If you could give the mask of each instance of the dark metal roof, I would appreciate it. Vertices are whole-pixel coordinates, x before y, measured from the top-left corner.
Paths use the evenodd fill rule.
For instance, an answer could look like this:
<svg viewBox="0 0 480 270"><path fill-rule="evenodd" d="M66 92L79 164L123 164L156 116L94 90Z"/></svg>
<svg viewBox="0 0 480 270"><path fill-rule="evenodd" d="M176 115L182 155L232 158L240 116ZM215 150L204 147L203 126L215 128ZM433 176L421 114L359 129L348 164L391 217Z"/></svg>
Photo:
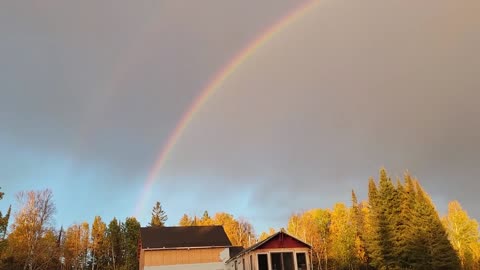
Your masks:
<svg viewBox="0 0 480 270"><path fill-rule="evenodd" d="M230 247L230 257L234 257L235 256L244 250L245 249L241 246L233 246L235 247Z"/></svg>
<svg viewBox="0 0 480 270"><path fill-rule="evenodd" d="M141 237L141 244L143 249L174 248L182 248L215 247L230 247L232 245L222 226L187 226L183 227L180 226L176 227L144 227L140 229Z"/></svg>

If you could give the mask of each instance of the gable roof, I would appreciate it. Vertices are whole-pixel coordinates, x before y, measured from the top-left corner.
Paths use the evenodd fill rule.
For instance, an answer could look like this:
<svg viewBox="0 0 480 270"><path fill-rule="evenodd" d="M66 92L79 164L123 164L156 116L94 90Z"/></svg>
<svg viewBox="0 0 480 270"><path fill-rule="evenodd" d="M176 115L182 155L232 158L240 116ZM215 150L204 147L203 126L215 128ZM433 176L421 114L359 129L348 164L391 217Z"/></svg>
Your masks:
<svg viewBox="0 0 480 270"><path fill-rule="evenodd" d="M255 250L261 247L267 243L274 239L281 234L290 237L299 242L305 245L311 249L311 245L287 233L283 230L283 229L278 232L259 242L245 249L237 254L233 256L228 260L227 259L227 263L247 253Z"/></svg>
<svg viewBox="0 0 480 270"><path fill-rule="evenodd" d="M181 248L215 247L230 247L232 245L222 226L176 226L174 227L144 227L140 229L142 249Z"/></svg>

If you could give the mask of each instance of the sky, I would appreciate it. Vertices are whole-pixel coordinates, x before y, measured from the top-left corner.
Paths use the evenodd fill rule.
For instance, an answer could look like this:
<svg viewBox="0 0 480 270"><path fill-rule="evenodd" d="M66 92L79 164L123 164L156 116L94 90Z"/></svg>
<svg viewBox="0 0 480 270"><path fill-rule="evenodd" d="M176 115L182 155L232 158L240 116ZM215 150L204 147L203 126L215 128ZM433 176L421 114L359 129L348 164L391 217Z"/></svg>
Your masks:
<svg viewBox="0 0 480 270"><path fill-rule="evenodd" d="M408 170L419 179L442 214L450 200L459 200L472 217L480 219L477 197L480 153L480 53L480 2L429 0L419 2L367 0L363 1L324 0L280 31L242 62L200 108L180 135L155 181L137 218L146 226L154 201L160 201L168 215L167 225L175 225L183 214L224 211L249 220L259 233L269 227L283 228L292 213L316 207L329 208L336 202L349 203L351 190L355 189L361 199L366 199L367 181L384 165L394 179ZM144 195L143 186L158 156L183 115L216 74L264 31L305 2L296 0L232 1L87 1L71 2L46 0L42 1L7 1L0 4L0 186L6 194L0 205L2 211L15 202L15 193L24 190L52 189L57 209L56 226L67 226L75 222L90 221L99 214L107 222L115 216L121 219L134 214L136 205Z"/></svg>

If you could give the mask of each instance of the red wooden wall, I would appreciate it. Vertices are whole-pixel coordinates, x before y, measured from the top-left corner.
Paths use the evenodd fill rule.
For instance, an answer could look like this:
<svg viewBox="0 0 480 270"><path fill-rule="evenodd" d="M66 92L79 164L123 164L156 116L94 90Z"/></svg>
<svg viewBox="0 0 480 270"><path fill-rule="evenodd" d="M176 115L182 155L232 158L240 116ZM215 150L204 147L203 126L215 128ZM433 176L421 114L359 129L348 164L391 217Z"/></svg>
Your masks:
<svg viewBox="0 0 480 270"><path fill-rule="evenodd" d="M265 249L284 248L305 248L303 247L309 248L306 244L291 237L282 233L275 237L265 243L256 249Z"/></svg>

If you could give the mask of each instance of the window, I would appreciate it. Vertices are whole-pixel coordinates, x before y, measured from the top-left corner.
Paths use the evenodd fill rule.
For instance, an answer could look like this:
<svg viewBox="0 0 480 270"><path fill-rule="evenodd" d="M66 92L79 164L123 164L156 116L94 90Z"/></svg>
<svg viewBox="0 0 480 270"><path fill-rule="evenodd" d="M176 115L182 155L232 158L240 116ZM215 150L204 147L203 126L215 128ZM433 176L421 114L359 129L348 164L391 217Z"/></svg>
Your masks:
<svg viewBox="0 0 480 270"><path fill-rule="evenodd" d="M270 256L272 270L295 270L294 266L293 253L291 252L285 252L283 253L271 253L271 258Z"/></svg>
<svg viewBox="0 0 480 270"><path fill-rule="evenodd" d="M257 256L258 262L258 270L269 270L268 267L268 259L267 254L258 254L258 258Z"/></svg>
<svg viewBox="0 0 480 270"><path fill-rule="evenodd" d="M253 270L253 257L254 256L250 255L250 270Z"/></svg>
<svg viewBox="0 0 480 270"><path fill-rule="evenodd" d="M282 270L282 264L281 253L271 253L271 264L272 270Z"/></svg>
<svg viewBox="0 0 480 270"><path fill-rule="evenodd" d="M245 260L246 259L242 258L242 269L245 270L246 270L245 265Z"/></svg>
<svg viewBox="0 0 480 270"><path fill-rule="evenodd" d="M234 266L235 270L238 270L237 266L237 262L236 260L234 264L235 268Z"/></svg>
<svg viewBox="0 0 480 270"><path fill-rule="evenodd" d="M307 269L306 258L306 254L304 253L296 253L297 265L297 269L300 270L305 270Z"/></svg>
<svg viewBox="0 0 480 270"><path fill-rule="evenodd" d="M291 253L282 253L283 265L283 270L295 270L293 257L293 253L289 252Z"/></svg>

